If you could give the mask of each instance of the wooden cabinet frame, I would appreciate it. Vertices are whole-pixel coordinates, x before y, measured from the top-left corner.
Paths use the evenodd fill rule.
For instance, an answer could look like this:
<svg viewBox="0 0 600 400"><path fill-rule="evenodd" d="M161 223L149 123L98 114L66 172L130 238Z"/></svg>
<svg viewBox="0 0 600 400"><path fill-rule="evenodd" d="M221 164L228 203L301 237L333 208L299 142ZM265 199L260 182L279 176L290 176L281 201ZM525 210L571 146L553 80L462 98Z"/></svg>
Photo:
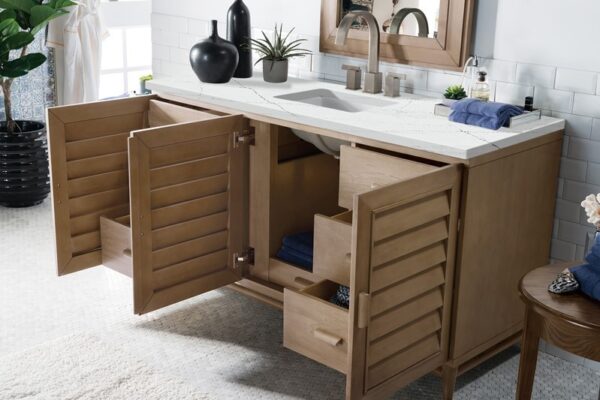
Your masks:
<svg viewBox="0 0 600 400"><path fill-rule="evenodd" d="M279 121L210 110L191 100L147 96L48 109L48 120L58 272L61 276L104 263L133 278L135 313L143 314L226 285L277 307L287 304L300 322L329 323L323 316L335 316L334 328L307 331L323 345L339 346L342 340L347 359L337 351L333 361L306 342L289 346L347 374L346 399L383 399L410 382L436 369L443 371L445 400L451 399L456 376L514 343L523 326L516 283L527 271L547 263L562 135L557 132L463 162L423 152L407 153L401 148L333 133L354 143L343 152L355 154L345 167L300 141ZM286 264L273 257L282 235L309 225L315 213L323 213L328 224L345 224L337 240L351 240L330 256L343 257L349 268L348 274L333 273L326 279ZM350 281L350 309L334 308L328 301L333 284ZM390 167L383 182L375 172ZM328 131L302 126L304 130L329 135ZM313 184L314 194L298 201ZM339 218L340 204L348 211ZM283 206L293 202L293 212ZM254 248L254 259L245 251ZM282 187L293 182L297 187Z"/></svg>
<svg viewBox="0 0 600 400"><path fill-rule="evenodd" d="M441 0L438 34L438 38L428 38L381 33L380 46L380 58L389 62L456 70L461 70L469 55L471 47L471 38L475 0ZM351 30L347 41L344 46L335 45L335 33L340 21L341 0L322 0L321 13L320 48L321 52L361 58L366 58L368 54L368 33L356 30Z"/></svg>

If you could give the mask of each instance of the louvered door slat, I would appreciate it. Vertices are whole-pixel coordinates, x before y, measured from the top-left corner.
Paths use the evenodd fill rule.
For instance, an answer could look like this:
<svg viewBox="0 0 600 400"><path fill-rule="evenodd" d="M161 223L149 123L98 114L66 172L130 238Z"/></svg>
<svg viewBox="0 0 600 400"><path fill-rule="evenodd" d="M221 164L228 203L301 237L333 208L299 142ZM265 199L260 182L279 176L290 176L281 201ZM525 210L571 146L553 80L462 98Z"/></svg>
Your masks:
<svg viewBox="0 0 600 400"><path fill-rule="evenodd" d="M129 141L129 154L131 190L131 215L134 297L135 313L143 314L231 283L241 279L241 272L233 263L233 254L242 252L247 244L247 169L245 165L248 155L247 146L234 146L233 133L246 129L246 122L242 116L229 116L203 121L150 129L133 133Z"/></svg>

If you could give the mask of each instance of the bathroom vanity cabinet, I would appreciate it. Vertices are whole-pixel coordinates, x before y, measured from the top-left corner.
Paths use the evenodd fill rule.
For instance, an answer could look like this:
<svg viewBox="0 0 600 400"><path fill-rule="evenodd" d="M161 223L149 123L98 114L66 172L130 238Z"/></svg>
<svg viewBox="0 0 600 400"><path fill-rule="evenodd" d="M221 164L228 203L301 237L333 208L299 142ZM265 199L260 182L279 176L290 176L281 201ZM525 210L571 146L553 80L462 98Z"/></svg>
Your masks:
<svg viewBox="0 0 600 400"><path fill-rule="evenodd" d="M523 311L516 285L523 274L548 262L562 134L554 132L469 159L460 159L425 151L211 105L200 101L168 96L148 96L48 109L48 121L58 269L60 276L103 264L133 278L134 313L144 314L226 285L284 310L284 346L347 375L346 399L383 399L415 379L435 370L443 374L445 398L450 400L456 376L516 342L522 329ZM284 235L315 229L314 269L312 273L275 258ZM290 128L345 140L339 159L323 153L291 133ZM339 284L350 286L350 309L341 308L329 301Z"/></svg>

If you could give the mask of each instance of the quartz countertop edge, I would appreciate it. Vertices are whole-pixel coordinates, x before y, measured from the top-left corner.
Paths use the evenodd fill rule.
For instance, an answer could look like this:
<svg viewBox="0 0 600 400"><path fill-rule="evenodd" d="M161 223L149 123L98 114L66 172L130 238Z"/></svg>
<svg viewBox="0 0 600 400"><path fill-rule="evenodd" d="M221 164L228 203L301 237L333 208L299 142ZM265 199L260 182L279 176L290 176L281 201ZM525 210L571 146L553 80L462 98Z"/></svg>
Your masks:
<svg viewBox="0 0 600 400"><path fill-rule="evenodd" d="M511 128L502 128L497 131L451 122L447 118L434 115L434 107L441 99L431 98L402 93L400 98L392 98L346 90L343 85L322 81L291 78L284 84L265 83L259 75L249 79L232 79L228 84L207 84L194 79L167 77L148 82L148 88L158 94L166 94L210 104L247 113L333 131L390 144L401 146L466 160L564 129L565 120L547 117ZM326 89L346 95L362 96L390 101L393 105L353 113L282 99L275 97L317 89Z"/></svg>

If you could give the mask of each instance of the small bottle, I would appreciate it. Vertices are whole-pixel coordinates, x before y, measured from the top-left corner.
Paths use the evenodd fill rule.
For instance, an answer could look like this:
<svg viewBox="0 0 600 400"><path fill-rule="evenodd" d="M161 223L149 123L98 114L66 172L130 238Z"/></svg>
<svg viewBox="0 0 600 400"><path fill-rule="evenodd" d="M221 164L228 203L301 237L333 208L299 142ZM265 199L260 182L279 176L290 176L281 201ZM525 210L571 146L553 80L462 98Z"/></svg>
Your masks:
<svg viewBox="0 0 600 400"><path fill-rule="evenodd" d="M529 111L529 112L533 111L533 108L534 98L530 96L526 96L525 99L524 111Z"/></svg>
<svg viewBox="0 0 600 400"><path fill-rule="evenodd" d="M490 95L490 89L489 85L486 80L487 72L483 71L479 71L478 74L479 76L477 82L474 83L471 90L471 96L469 97L485 102L489 101Z"/></svg>

